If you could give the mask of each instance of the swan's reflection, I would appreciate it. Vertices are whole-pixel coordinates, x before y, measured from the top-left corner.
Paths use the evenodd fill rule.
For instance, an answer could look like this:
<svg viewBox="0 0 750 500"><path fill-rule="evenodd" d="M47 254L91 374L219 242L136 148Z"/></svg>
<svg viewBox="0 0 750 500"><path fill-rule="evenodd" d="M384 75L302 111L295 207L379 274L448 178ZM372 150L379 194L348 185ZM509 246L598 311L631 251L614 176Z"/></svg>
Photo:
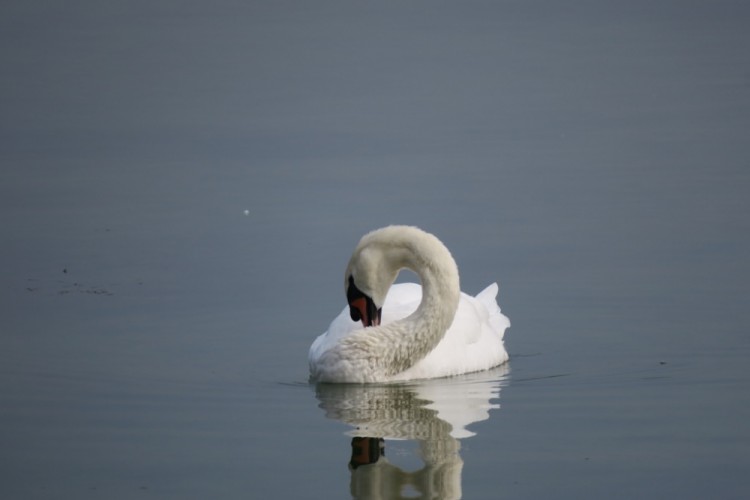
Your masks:
<svg viewBox="0 0 750 500"><path fill-rule="evenodd" d="M497 399L508 371L507 364L490 371L445 379L439 379L391 385L320 384L316 386L316 395L327 417L354 426L348 433L352 437L349 467L351 472L351 493L354 498L387 498L416 497L411 493L418 492L418 498L460 498L463 462L460 455L460 439L475 435L466 428L472 423L489 419L489 410L499 408ZM423 468L408 473L386 459L386 440L389 439L418 441Z"/></svg>

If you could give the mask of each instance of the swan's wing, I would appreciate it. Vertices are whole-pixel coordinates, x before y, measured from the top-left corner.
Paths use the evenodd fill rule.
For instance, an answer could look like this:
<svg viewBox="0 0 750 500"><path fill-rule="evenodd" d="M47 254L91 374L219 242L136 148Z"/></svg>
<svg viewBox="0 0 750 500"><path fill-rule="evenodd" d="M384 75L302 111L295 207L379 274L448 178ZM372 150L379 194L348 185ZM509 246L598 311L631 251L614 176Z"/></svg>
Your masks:
<svg viewBox="0 0 750 500"><path fill-rule="evenodd" d="M422 290L421 285L413 283L403 283L393 285L389 290L382 311L382 324L386 324L406 317L414 312L420 304L422 297Z"/></svg>
<svg viewBox="0 0 750 500"><path fill-rule="evenodd" d="M486 309L488 313L488 324L494 332L498 333L502 340L504 331L511 326L509 318L502 313L496 298L498 293L498 283L492 283L476 296L476 300L480 302Z"/></svg>
<svg viewBox="0 0 750 500"><path fill-rule="evenodd" d="M493 283L474 298L462 292L454 321L439 344L424 358L409 369L397 376L396 380L406 380L414 378L430 378L447 376L484 370L500 364L509 359L503 343L504 330L511 325L508 318L503 315L495 299L498 287Z"/></svg>
<svg viewBox="0 0 750 500"><path fill-rule="evenodd" d="M361 328L361 325L351 320L349 313L348 307L343 309L339 315L332 321L327 331L316 338L310 347L308 359L311 365L319 360L324 353L336 345L342 339Z"/></svg>
<svg viewBox="0 0 750 500"><path fill-rule="evenodd" d="M498 292L499 287L496 281L488 286L483 290L476 295L476 299L480 301L489 310L491 310L493 306L499 308L496 299Z"/></svg>

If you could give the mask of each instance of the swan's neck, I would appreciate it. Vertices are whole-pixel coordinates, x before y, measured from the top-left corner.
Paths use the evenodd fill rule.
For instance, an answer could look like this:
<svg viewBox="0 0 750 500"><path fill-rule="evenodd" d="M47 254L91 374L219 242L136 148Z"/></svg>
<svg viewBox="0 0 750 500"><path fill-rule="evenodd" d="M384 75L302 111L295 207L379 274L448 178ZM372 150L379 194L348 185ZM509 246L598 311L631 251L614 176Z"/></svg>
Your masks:
<svg viewBox="0 0 750 500"><path fill-rule="evenodd" d="M437 238L431 237L394 250L385 257L391 257L389 263L394 269L394 276L399 269L407 268L413 271L419 276L422 286L422 300L416 311L406 318L374 328L366 329L371 339L376 339L376 349L383 354L380 367L388 375L394 375L409 368L427 355L441 340L453 321L458 305L460 293L459 277L456 263L447 249Z"/></svg>

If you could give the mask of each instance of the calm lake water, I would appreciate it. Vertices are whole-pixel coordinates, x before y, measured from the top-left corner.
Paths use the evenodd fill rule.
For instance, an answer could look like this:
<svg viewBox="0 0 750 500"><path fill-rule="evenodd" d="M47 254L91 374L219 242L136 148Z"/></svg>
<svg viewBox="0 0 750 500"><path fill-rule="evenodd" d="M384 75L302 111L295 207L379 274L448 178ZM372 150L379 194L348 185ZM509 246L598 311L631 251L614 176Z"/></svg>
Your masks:
<svg viewBox="0 0 750 500"><path fill-rule="evenodd" d="M75 2L16 2L0 5L0 237L0 497L7 498L460 498L747 498L750 488L750 293L750 65L750 4L739 2L392 2L358 6L347 2ZM500 283L499 303L513 325L505 334L510 363L485 373L391 386L315 386L307 383L307 348L344 306L343 270L361 234L389 223L416 224L442 238L458 262L464 292L476 293L494 280Z"/></svg>

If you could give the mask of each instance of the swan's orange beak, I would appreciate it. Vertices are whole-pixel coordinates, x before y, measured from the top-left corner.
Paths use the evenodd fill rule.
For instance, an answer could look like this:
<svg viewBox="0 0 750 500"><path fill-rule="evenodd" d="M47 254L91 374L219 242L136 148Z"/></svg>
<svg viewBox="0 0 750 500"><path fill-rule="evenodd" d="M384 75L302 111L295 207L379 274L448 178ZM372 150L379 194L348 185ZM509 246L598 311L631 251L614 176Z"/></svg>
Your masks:
<svg viewBox="0 0 750 500"><path fill-rule="evenodd" d="M364 327L373 326L378 326L380 323L382 310L376 308L373 301L366 296L362 296L351 301L349 305L350 307L350 315L354 321L361 320Z"/></svg>
<svg viewBox="0 0 750 500"><path fill-rule="evenodd" d="M347 300L349 304L350 312L350 316L353 321L362 321L363 327L376 326L380 325L382 309L377 307L372 299L361 291L355 284L353 279L350 275L348 282L347 289Z"/></svg>

